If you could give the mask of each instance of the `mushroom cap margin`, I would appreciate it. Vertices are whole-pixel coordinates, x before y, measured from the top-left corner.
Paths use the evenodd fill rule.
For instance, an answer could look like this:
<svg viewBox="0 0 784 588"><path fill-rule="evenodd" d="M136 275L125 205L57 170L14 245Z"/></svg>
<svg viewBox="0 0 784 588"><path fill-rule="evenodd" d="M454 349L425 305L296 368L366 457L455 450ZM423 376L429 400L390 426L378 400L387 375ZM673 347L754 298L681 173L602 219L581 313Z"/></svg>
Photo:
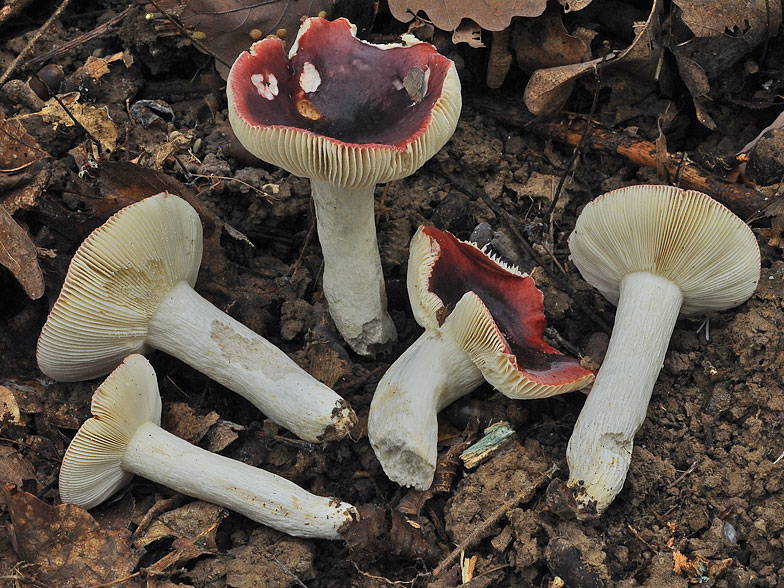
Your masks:
<svg viewBox="0 0 784 588"><path fill-rule="evenodd" d="M161 403L155 371L143 355L134 354L127 357L106 379L97 389L92 398L91 411L94 416L84 423L71 442L64 457L59 476L60 495L63 502L90 508L103 502L132 479L133 474L122 470L122 460L131 439L139 426L150 421L160 425L161 413Z"/></svg>
<svg viewBox="0 0 784 588"><path fill-rule="evenodd" d="M569 239L570 257L586 281L601 292L611 302L617 306L620 294L620 281L629 273L648 271L668 278L680 288L684 297L681 316L731 308L747 300L755 291L760 277L760 250L754 234L745 222L715 200L700 192L661 185L635 185L611 191L589 202L583 210Z"/></svg>

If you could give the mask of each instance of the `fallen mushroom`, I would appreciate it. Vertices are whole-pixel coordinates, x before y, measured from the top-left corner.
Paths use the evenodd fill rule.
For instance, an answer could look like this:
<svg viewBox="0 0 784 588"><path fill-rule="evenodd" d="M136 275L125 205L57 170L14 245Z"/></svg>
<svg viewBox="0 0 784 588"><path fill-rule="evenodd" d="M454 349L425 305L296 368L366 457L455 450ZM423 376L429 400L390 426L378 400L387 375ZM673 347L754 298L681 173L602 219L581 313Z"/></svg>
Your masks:
<svg viewBox="0 0 784 588"><path fill-rule="evenodd" d="M571 258L585 280L617 307L615 323L607 352L595 382L578 419L567 448L570 477L567 486L575 493L580 517L586 518L603 513L622 487L631 461L634 435L643 422L677 317L733 308L748 299L754 292L760 276L760 253L754 234L740 218L703 193L668 186L638 185L612 191L586 204L569 239Z"/></svg>
<svg viewBox="0 0 784 588"><path fill-rule="evenodd" d="M437 455L437 412L475 388L485 380L508 397L521 399L542 398L584 388L593 383L593 373L581 366L578 360L563 355L542 340L544 327L543 297L530 276L484 252L471 243L462 242L449 233L430 227L420 227L411 242L407 278L409 297L415 319L426 331L392 365L378 384L371 404L368 421L368 438L389 479L403 485L425 490L432 483Z"/></svg>
<svg viewBox="0 0 784 588"><path fill-rule="evenodd" d="M355 38L356 28L347 19L306 18L286 58L280 39L267 39L255 43L235 61L227 82L229 120L238 139L253 155L310 180L317 221L317 228L324 259L323 289L331 314L340 333L355 352L369 356L396 337L395 327L386 311L386 295L375 230L374 207L374 185L402 178L415 172L445 144L455 130L461 107L460 83L453 62L439 54L431 44L419 42L409 45L374 45Z"/></svg>
<svg viewBox="0 0 784 588"><path fill-rule="evenodd" d="M159 349L171 354L250 401L270 419L310 442L335 440L347 435L357 418L346 401L311 376L271 343L212 305L193 290L202 258L202 228L197 212L181 198L163 192L122 209L87 237L74 255L61 292L41 332L37 349L38 366L47 376L60 381L77 381L103 376L116 367L126 355Z"/></svg>
<svg viewBox="0 0 784 588"><path fill-rule="evenodd" d="M100 504L139 475L183 494L226 507L256 521L293 536L332 539L340 539L339 529L357 519L357 511L353 506L335 499L312 494L285 478L197 447L161 428L161 402L154 370L143 355L134 354L127 357L95 391L91 406L93 416L82 425L66 451L59 475L60 496L63 502L90 508Z"/></svg>

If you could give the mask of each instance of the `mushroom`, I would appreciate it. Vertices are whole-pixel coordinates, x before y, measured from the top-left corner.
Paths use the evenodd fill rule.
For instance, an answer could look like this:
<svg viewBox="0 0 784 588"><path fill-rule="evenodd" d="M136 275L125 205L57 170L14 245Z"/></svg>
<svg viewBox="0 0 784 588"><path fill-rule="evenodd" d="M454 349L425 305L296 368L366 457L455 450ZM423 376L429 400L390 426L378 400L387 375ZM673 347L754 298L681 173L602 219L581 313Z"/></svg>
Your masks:
<svg viewBox="0 0 784 588"><path fill-rule="evenodd" d="M180 197L162 192L124 208L88 236L73 257L61 291L42 330L37 347L37 361L42 372L58 381L78 381L106 375L131 353L146 353L155 348L169 353L249 400L271 419L309 442L328 441L344 437L357 420L349 405L331 389L317 381L271 343L212 305L193 290L202 257L202 228L197 212Z"/></svg>
<svg viewBox="0 0 784 588"><path fill-rule="evenodd" d="M356 27L343 18L331 22L321 18L306 18L286 58L281 39L266 39L255 43L237 58L226 81L230 123L239 141L254 155L299 176L310 178L324 265L323 288L330 312L341 335L358 354L371 355L396 337L395 327L386 311L386 295L376 236L373 201L375 184L403 178L415 172L445 144L455 130L461 107L460 82L453 62L439 54L432 45L420 41L410 45L374 45L355 38Z"/></svg>
<svg viewBox="0 0 784 588"><path fill-rule="evenodd" d="M368 420L368 438L389 479L403 485L425 490L432 483L437 455L437 412L486 381L510 398L525 399L542 398L584 388L593 383L593 373L581 366L579 360L563 355L542 340L545 323L542 293L537 289L532 278L468 242L461 241L449 233L430 227L420 227L411 241L407 278L409 297L415 319L426 331L392 365L378 384L371 405Z"/></svg>
<svg viewBox="0 0 784 588"><path fill-rule="evenodd" d="M293 536L332 539L340 539L339 529L357 519L357 511L353 506L335 499L312 494L285 478L195 446L160 427L161 403L155 372L144 355L134 354L127 357L95 391L91 405L92 417L84 423L68 447L60 470L59 487L62 501L88 508L98 505L127 484L136 474L184 494L226 507L256 521Z"/></svg>
<svg viewBox="0 0 784 588"><path fill-rule="evenodd" d="M584 208L569 239L571 258L585 280L617 307L615 322L605 358L573 431L566 451L570 474L567 486L576 495L578 515L585 519L604 512L622 487L631 461L634 435L642 424L677 317L733 308L748 299L754 292L760 276L760 251L752 231L743 221L704 193L657 185L639 185L614 190L595 199Z"/></svg>

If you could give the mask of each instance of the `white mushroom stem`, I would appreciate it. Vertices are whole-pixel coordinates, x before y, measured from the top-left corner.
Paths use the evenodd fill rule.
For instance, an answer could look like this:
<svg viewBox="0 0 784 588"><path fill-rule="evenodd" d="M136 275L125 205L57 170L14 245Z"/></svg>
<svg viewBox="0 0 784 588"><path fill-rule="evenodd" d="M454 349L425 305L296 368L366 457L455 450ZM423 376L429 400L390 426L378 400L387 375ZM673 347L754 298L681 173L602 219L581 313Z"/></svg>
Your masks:
<svg viewBox="0 0 784 588"><path fill-rule="evenodd" d="M661 368L683 299L682 291L670 280L649 272L635 272L625 276L620 283L620 295L612 334L605 358L575 426L567 448L567 457L570 473L568 485L576 490L576 499L591 512L594 501L597 515L606 509L623 486L631 460L634 436L645 419L650 398Z"/></svg>
<svg viewBox="0 0 784 588"><path fill-rule="evenodd" d="M438 430L437 413L451 403L475 389L484 381L483 375L463 349L440 330L432 330L425 333L394 362L378 384L371 405L368 420L368 438L387 476L399 484L423 490L431 485L436 467Z"/></svg>
<svg viewBox="0 0 784 588"><path fill-rule="evenodd" d="M311 376L284 353L261 336L221 311L194 291L188 283L182 281L175 285L163 299L149 324L146 344L176 357L250 401L270 419L291 431L302 439L313 442L325 441L343 437L355 422L353 412L346 402L332 390Z"/></svg>
<svg viewBox="0 0 784 588"><path fill-rule="evenodd" d="M332 539L340 539L339 528L357 517L353 506L334 499L311 494L287 479L243 463L199 448L166 431L151 421L139 426L131 439L121 463L122 470L136 474L187 495L226 507L256 521L293 536Z"/></svg>
<svg viewBox="0 0 784 588"><path fill-rule="evenodd" d="M387 303L385 287L377 241L374 212L374 186L353 188L335 186L328 182L311 179L312 192L317 220L317 228L324 259L323 287L329 310L338 330L354 351L362 355L372 355L383 345L397 338L395 327L387 312Z"/></svg>

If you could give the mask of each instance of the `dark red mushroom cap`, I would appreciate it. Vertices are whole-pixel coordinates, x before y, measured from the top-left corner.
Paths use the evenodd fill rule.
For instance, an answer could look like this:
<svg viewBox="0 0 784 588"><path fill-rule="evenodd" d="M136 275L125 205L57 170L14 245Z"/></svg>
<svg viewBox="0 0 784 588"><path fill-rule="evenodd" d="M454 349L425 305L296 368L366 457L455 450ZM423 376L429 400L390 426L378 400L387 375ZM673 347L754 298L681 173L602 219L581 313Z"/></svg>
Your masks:
<svg viewBox="0 0 784 588"><path fill-rule="evenodd" d="M471 243L461 241L449 233L430 227L420 227L411 242L407 282L410 300L417 322L427 329L440 328L461 345L482 372L486 380L505 395L515 398L540 398L588 387L593 381L595 375L576 359L562 354L543 340L544 327L543 296L530 276L484 252Z"/></svg>
<svg viewBox="0 0 784 588"><path fill-rule="evenodd" d="M233 66L227 82L230 121L239 141L254 155L298 175L348 186L366 186L407 176L415 171L449 139L455 128L461 107L460 84L453 62L439 54L431 44L420 42L409 45L375 45L356 39L354 26L346 19L331 21L320 18L305 19L287 58L281 40L267 39L254 43L249 51L240 55Z"/></svg>

